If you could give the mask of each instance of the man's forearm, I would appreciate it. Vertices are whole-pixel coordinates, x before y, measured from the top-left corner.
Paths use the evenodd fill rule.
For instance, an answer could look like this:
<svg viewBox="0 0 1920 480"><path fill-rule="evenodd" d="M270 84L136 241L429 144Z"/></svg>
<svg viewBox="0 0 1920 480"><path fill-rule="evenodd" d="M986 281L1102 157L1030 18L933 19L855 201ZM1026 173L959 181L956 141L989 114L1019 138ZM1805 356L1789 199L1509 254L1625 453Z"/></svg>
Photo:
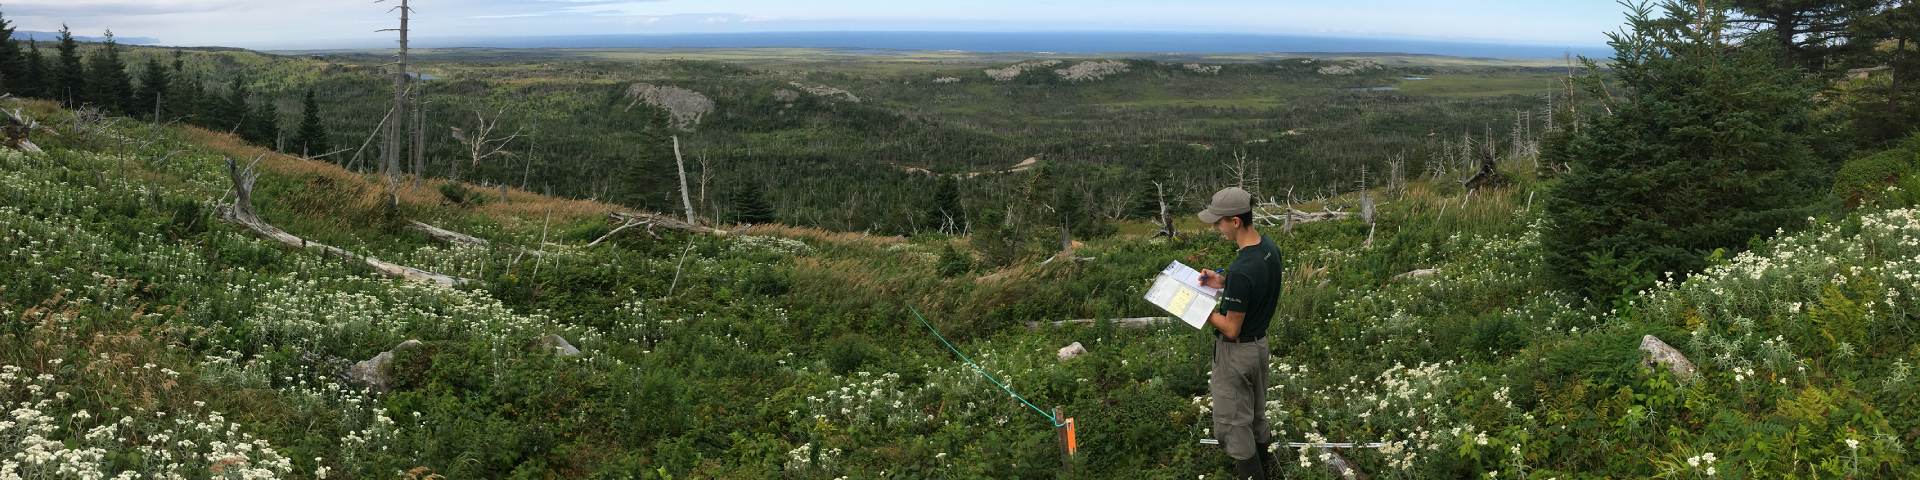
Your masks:
<svg viewBox="0 0 1920 480"><path fill-rule="evenodd" d="M1208 323L1214 326L1224 336L1237 338L1243 319L1235 319L1227 315L1216 312L1210 315L1208 319Z"/></svg>

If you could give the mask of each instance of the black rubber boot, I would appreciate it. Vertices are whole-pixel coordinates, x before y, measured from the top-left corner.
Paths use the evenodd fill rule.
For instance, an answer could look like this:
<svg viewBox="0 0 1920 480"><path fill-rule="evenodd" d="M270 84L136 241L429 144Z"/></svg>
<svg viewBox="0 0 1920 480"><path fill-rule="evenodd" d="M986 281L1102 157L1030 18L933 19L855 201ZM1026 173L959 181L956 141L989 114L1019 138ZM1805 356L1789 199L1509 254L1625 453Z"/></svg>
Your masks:
<svg viewBox="0 0 1920 480"><path fill-rule="evenodd" d="M1272 450L1273 443L1271 442L1257 444L1258 452L1257 458L1259 458L1262 466L1267 472L1278 472L1279 466Z"/></svg>
<svg viewBox="0 0 1920 480"><path fill-rule="evenodd" d="M1256 456L1257 457L1245 460L1236 460L1233 469L1235 480L1266 480L1267 476L1260 457Z"/></svg>

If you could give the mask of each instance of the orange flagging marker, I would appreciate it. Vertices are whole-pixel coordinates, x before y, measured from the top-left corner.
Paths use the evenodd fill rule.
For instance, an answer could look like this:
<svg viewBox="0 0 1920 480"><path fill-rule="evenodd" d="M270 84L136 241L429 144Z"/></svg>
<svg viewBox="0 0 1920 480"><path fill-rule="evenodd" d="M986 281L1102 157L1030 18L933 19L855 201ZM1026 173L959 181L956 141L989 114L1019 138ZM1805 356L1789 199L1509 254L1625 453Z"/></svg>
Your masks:
<svg viewBox="0 0 1920 480"><path fill-rule="evenodd" d="M1075 430L1074 418L1067 418L1065 422L1066 449L1069 456L1074 455L1077 451L1077 442Z"/></svg>

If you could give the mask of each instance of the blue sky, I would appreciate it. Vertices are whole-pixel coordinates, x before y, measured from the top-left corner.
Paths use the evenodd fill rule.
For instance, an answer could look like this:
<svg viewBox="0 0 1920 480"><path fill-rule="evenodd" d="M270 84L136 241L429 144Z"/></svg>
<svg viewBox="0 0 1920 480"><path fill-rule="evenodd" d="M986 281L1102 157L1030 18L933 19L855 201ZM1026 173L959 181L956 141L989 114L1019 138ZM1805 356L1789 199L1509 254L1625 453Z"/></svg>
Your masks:
<svg viewBox="0 0 1920 480"><path fill-rule="evenodd" d="M516 36L562 34L692 33L768 31L871 30L902 31L1075 31L1098 30L1211 32L1302 35L1392 37L1579 46L1602 45L1602 32L1615 30L1622 21L1621 7L1612 0L1471 0L1449 1L1389 0L1270 0L1156 1L1134 0L1003 0L956 2L900 0L415 0L416 34L425 37ZM372 32L393 25L385 3L360 0L16 0L0 3L0 11L25 30L54 30L63 22L89 35L111 27L120 35L156 37L169 44L285 48L365 47L391 44L391 35Z"/></svg>

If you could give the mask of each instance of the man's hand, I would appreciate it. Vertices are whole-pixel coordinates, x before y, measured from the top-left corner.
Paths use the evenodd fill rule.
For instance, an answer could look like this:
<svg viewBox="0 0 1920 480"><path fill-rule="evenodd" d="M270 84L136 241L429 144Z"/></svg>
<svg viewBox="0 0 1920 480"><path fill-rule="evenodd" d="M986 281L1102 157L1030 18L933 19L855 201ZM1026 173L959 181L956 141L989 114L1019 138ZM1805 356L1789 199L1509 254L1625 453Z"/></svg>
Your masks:
<svg viewBox="0 0 1920 480"><path fill-rule="evenodd" d="M1218 289L1224 288L1224 278L1221 274L1209 269L1204 269L1200 271L1201 278L1200 279L1201 284L1208 287Z"/></svg>

